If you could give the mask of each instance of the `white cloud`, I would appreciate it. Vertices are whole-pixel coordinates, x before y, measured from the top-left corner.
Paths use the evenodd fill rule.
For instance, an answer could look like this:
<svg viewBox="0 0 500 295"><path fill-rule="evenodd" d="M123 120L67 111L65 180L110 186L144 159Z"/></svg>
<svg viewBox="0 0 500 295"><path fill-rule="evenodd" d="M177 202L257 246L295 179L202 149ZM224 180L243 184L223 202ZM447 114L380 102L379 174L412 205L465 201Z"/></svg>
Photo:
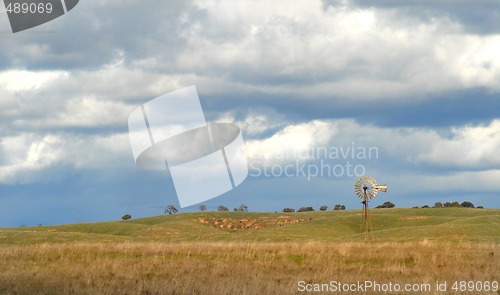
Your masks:
<svg viewBox="0 0 500 295"><path fill-rule="evenodd" d="M19 183L31 182L30 179L45 169L55 165L59 162L63 152L60 138L52 135L48 135L41 137L31 134L24 134L14 137L8 137L2 138L1 144L2 160L2 164L0 167L0 183Z"/></svg>
<svg viewBox="0 0 500 295"><path fill-rule="evenodd" d="M486 87L495 91L500 91L500 86L498 82L500 79L500 58L498 54L500 50L500 36L487 36L483 37L475 36L463 36L459 38L451 36L447 38L452 39L443 46L446 48L441 50L443 58L451 66L452 72L457 74L464 86L469 88L474 87ZM460 53L456 53L459 43L461 43L460 49ZM457 54L449 59L450 53Z"/></svg>
<svg viewBox="0 0 500 295"><path fill-rule="evenodd" d="M27 128L31 129L54 128L126 126L128 116L133 109L140 105L137 101L147 101L162 94L187 86L191 78L180 75L164 75L130 67L118 59L96 71L42 71L14 70L0 71L0 94L2 98L0 102L0 112L3 116L5 123L3 127L8 126L23 130Z"/></svg>
<svg viewBox="0 0 500 295"><path fill-rule="evenodd" d="M351 159L351 154L346 158L337 158L333 163L343 165L349 160L352 165L361 164L366 168L366 173L389 185L390 190L398 199L406 194L422 193L422 197L437 193L448 194L452 192L469 193L489 193L498 191L498 180L500 176L500 157L496 154L500 147L500 121L496 120L487 125L457 127L437 132L431 129L415 128L384 128L361 124L352 120L316 120L287 126L268 138L247 140L247 152L252 169L269 169L275 165L283 166L299 162L319 165L316 160L330 160L321 158L305 158L323 147L346 151L351 148L363 148L365 151L372 147L377 149L377 156L364 159ZM330 177L329 181L338 181L338 179Z"/></svg>
<svg viewBox="0 0 500 295"><path fill-rule="evenodd" d="M284 158L284 155L300 155L317 148L342 148L346 149L352 146L368 148L375 147L384 156L377 165L390 164L394 168L404 171L410 171L418 167L425 166L430 171L437 167L445 167L456 172L469 169L482 170L488 170L500 166L500 156L498 152L500 148L500 120L496 120L487 125L481 126L466 126L451 128L446 132L439 133L433 129L415 128L386 128L369 125L364 125L349 119L342 119L338 120L315 120L299 124L289 125L267 138L250 140L247 141L247 150L250 158L262 158L269 162L296 161L292 158Z"/></svg>
<svg viewBox="0 0 500 295"><path fill-rule="evenodd" d="M441 137L432 143L427 150L421 152L419 156L416 158L417 162L435 165L460 168L479 168L490 167L492 168L500 166L500 156L498 152L500 149L500 120L495 120L488 125L476 126L467 126L460 128L453 128L451 131L452 136L448 138Z"/></svg>
<svg viewBox="0 0 500 295"><path fill-rule="evenodd" d="M124 126L126 119L131 111L132 107L123 103L103 100L99 100L93 97L76 98L69 99L61 110L54 111L50 111L39 119L21 118L14 120L13 125L18 128L27 128L34 129L59 127L60 128L85 127Z"/></svg>
<svg viewBox="0 0 500 295"><path fill-rule="evenodd" d="M133 167L133 160L128 139L128 134L115 134L106 136L102 135L86 136L70 134L52 134L40 135L33 133L24 133L15 136L3 137L0 143L0 183L14 184L19 183L30 183L42 181L58 181L62 175L56 174L51 176L47 171L59 168L82 169L119 169L126 166Z"/></svg>
<svg viewBox="0 0 500 295"><path fill-rule="evenodd" d="M427 94L481 87L485 87L494 92L499 91L500 69L500 57L496 53L500 48L500 35L472 35L457 21L445 15L428 19L410 15L404 10L354 7L347 3L337 6L324 6L321 1L303 0L283 5L278 1L197 1L190 10L183 10L177 21L178 26L172 33L183 40L172 49L170 44L150 40L144 44L145 54L137 54L133 48L121 48L112 43L105 54L112 58L96 68L75 68L71 70L0 70L0 112L6 124L16 128L113 127L124 125L128 114L142 101L146 101L170 91L194 84L205 94L224 97L252 93L269 97L275 101L293 99L297 105L315 100L324 104L334 103L341 97L343 105L353 105L365 100L403 100L411 96L413 100L424 100L437 96ZM249 116L257 121L242 122L250 134L257 134L266 123L257 116ZM31 48L54 50L42 42L21 45L19 50L38 51ZM166 58L166 48L171 48L168 62Z"/></svg>
<svg viewBox="0 0 500 295"><path fill-rule="evenodd" d="M223 113L215 120L216 122L227 123L233 123L240 127L247 138L255 137L267 132L281 128L282 128L290 123L283 115L276 112L265 109L261 109L259 110L251 110L246 113L244 118L240 120L236 119L233 113L229 112Z"/></svg>
<svg viewBox="0 0 500 295"><path fill-rule="evenodd" d="M219 119L236 123L245 129L250 128L250 134L261 138L245 140L249 161L263 159L269 164L295 162L293 156L304 155L320 148L332 148L347 149L351 147L377 148L377 158L362 162L376 170L384 170L386 165L404 174L414 170L423 168L431 173L435 168L444 166L458 176L481 173L491 174L490 170L499 166L500 158L496 152L500 147L500 120L496 120L487 125L458 127L439 133L432 129L416 128L386 128L363 124L350 119L326 120L316 120L300 123L284 125L271 115L253 114L240 121L235 120L229 113ZM47 169L60 166L72 167L76 169L113 169L127 165L133 166L128 134L124 133L104 135L61 133L40 135L35 133L23 133L18 135L2 138L1 150L3 162L0 168L0 182L8 183L20 181L27 181ZM428 179L439 179L434 176ZM270 131L275 133L267 136ZM479 171L466 171L471 169ZM308 160L301 158L297 160Z"/></svg>
<svg viewBox="0 0 500 295"><path fill-rule="evenodd" d="M372 99L394 99L432 92L482 87L496 91L500 90L497 82L500 78L500 57L495 53L499 50L500 35L472 36L456 21L444 16L425 20L408 14L405 10L351 7L347 5L338 7L323 7L320 1L296 1L285 8L281 3L270 1L264 6L261 2L249 1L230 2L226 1L197 1L198 7L207 14L205 18L198 18L199 14L185 15L186 23L190 24L183 33L189 46L178 56L178 69L203 75L224 77L228 85L237 82L268 93L283 93L295 96L328 98L332 96L349 97L357 100Z"/></svg>
<svg viewBox="0 0 500 295"><path fill-rule="evenodd" d="M0 72L0 87L8 92L14 93L19 92L28 92L45 88L49 87L57 81L64 83L64 81L69 77L69 73L65 71L39 71L17 70L8 70L6 71Z"/></svg>
<svg viewBox="0 0 500 295"><path fill-rule="evenodd" d="M272 136L264 139L247 141L246 147L249 158L262 158L269 162L293 161L296 159L291 159L287 156L302 154L311 150L319 146L324 146L328 144L338 131L337 125L327 122L318 120L301 124L287 126Z"/></svg>

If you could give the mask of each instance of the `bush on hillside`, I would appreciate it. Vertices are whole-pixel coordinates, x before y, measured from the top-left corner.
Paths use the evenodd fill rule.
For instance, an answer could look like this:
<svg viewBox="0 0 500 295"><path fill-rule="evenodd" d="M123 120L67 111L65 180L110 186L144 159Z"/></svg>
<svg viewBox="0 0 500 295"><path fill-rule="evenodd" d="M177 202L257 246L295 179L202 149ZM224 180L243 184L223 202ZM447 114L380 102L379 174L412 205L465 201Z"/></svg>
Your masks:
<svg viewBox="0 0 500 295"><path fill-rule="evenodd" d="M385 202L381 205L379 205L374 208L394 208L395 206L396 205L391 202Z"/></svg>
<svg viewBox="0 0 500 295"><path fill-rule="evenodd" d="M304 212L313 211L315 210L311 207L310 206L306 207L302 207L298 209L298 212Z"/></svg>

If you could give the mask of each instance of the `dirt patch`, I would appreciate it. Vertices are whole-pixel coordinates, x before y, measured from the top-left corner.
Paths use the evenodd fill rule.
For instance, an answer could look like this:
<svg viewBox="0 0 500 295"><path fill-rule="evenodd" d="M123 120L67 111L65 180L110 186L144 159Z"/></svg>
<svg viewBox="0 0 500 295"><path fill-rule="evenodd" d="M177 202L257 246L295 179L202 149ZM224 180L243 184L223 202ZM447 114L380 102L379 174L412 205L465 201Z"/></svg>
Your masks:
<svg viewBox="0 0 500 295"><path fill-rule="evenodd" d="M287 216L281 216L277 218L269 218L265 217L261 218L242 218L238 219L232 218L198 218L194 220L199 223L219 229L224 230L234 231L238 230L259 229L263 227L282 226L301 223L305 221L304 217L299 219L295 218L290 218Z"/></svg>

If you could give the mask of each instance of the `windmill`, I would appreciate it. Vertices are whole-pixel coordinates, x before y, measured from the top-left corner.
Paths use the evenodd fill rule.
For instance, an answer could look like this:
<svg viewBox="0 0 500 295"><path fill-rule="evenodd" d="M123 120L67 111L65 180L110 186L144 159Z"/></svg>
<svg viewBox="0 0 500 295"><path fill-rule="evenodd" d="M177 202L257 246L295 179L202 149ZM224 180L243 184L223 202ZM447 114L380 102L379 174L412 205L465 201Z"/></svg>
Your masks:
<svg viewBox="0 0 500 295"><path fill-rule="evenodd" d="M372 229L371 222L369 218L368 206L368 202L372 199L377 195L378 191L387 192L387 185L377 185L376 181L373 177L367 176L363 176L358 179L355 184L354 189L356 194L362 201L363 206L362 219L362 228L365 235L365 241L367 241L370 236L373 240L373 234Z"/></svg>

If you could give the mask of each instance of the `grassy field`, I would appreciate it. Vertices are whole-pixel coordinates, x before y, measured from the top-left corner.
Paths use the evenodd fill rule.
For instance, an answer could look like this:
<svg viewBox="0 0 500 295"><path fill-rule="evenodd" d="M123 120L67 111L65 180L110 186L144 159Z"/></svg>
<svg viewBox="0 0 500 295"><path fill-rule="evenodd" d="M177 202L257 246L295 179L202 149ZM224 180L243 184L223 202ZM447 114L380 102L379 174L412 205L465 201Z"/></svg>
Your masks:
<svg viewBox="0 0 500 295"><path fill-rule="evenodd" d="M361 216L359 211L338 211L294 213L203 212L161 216L125 221L0 229L0 294L297 294L306 283L309 288L322 287L314 283L376 281L386 287L388 283L424 288L427 283L432 288L423 292L407 292L403 294L500 294L498 291L480 292L471 289L456 293L452 289L454 281L500 282L500 210L452 208L426 209L372 209L373 240L366 243L360 230ZM447 282L447 292L436 292L436 281ZM367 292L346 292L349 294L385 294L366 289ZM395 291L386 294L402 294Z"/></svg>

